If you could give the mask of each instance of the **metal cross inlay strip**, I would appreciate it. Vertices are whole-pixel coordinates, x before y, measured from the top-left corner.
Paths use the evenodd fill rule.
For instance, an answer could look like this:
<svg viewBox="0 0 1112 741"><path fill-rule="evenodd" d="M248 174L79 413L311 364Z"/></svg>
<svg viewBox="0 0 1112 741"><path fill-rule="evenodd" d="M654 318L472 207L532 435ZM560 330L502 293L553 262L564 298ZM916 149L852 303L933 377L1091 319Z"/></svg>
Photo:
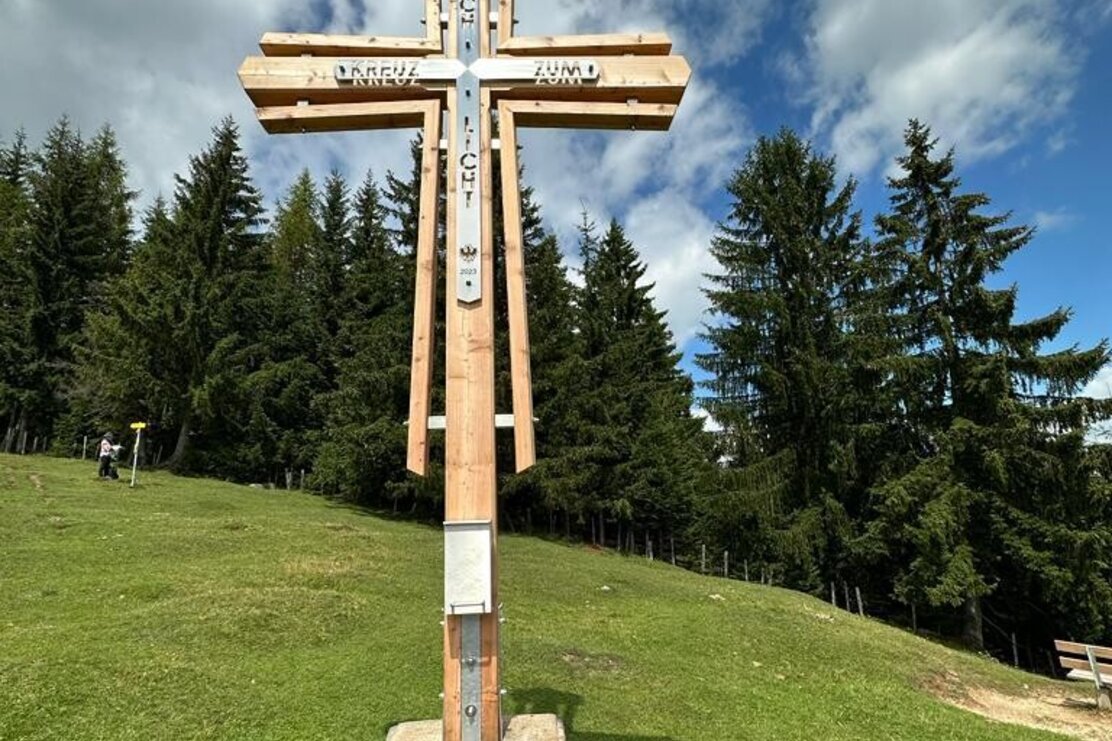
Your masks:
<svg viewBox="0 0 1112 741"><path fill-rule="evenodd" d="M481 81L469 68L480 59L480 33L475 0L461 0L459 5L458 46L459 60L465 69L458 79L455 130L458 157L456 254L457 262L457 297L460 302L470 304L482 300L483 235L482 230L482 179L480 175L481 140L480 127L486 123L481 121Z"/></svg>

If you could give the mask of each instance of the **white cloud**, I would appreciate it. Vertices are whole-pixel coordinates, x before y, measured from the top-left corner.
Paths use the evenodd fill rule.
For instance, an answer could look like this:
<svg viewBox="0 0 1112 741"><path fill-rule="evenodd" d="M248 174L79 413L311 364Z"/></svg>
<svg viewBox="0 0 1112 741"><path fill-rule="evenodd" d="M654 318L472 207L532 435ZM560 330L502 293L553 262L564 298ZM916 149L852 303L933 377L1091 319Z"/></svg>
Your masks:
<svg viewBox="0 0 1112 741"><path fill-rule="evenodd" d="M700 288L704 274L714 271L715 263L707 248L715 232L715 225L698 207L679 192L668 190L638 202L630 211L626 219L627 235L635 245L641 245L642 254L647 266L646 279L655 285L653 296L657 304L668 308L668 319L678 345L682 347L695 336L703 320L708 303Z"/></svg>
<svg viewBox="0 0 1112 741"><path fill-rule="evenodd" d="M360 181L367 167L406 167L408 152L404 145L407 135L394 132L363 135L268 138L257 122L235 74L244 57L258 53L257 41L268 30L321 30L304 0L134 2L130 0L23 0L0 3L0 84L8 103L0 108L0 136L24 126L34 142L65 112L88 135L106 122L115 127L131 170L132 185L142 192L144 202L173 190L173 174L184 170L189 156L207 144L212 126L230 113L239 123L259 181L271 200L306 166L322 174L336 164ZM363 13L361 0L329 0L330 31L355 31L360 20L386 34L422 34L419 5L411 0L377 0L372 12ZM42 49L43 39L49 39L50 49Z"/></svg>
<svg viewBox="0 0 1112 741"><path fill-rule="evenodd" d="M1065 208L1060 208L1052 211L1037 211L1034 215L1034 222L1039 231L1044 233L1054 231L1066 229L1074 224L1078 220L1078 216L1074 213Z"/></svg>
<svg viewBox="0 0 1112 741"><path fill-rule="evenodd" d="M704 420L704 431L715 433L722 432L724 428L708 411L700 407L692 407L691 411L693 416Z"/></svg>
<svg viewBox="0 0 1112 741"><path fill-rule="evenodd" d="M408 170L410 132L377 132L331 135L268 137L261 128L235 74L244 57L258 53L256 44L264 31L319 31L410 36L423 34L420 0L162 0L0 0L0 85L6 100L0 108L0 139L24 125L33 143L65 112L87 135L106 122L115 128L143 203L173 190L173 173L184 172L189 156L207 145L211 127L229 113L239 122L257 181L271 204L305 166L319 178L337 166L355 185L370 167L381 177L387 169ZM692 336L702 310L697 265L705 265L711 227L699 205L722 184L750 137L744 110L721 94L707 73L696 75L671 134L530 132L523 137L528 181L535 186L546 217L570 250L583 201L600 220L615 216L627 221L658 285L657 294L679 340ZM729 63L757 43L763 22L773 10L772 0L602 0L518 0L519 34L594 33L627 30L668 30L698 70Z"/></svg>
<svg viewBox="0 0 1112 741"><path fill-rule="evenodd" d="M1108 365L1101 370L1098 374L1084 389L1081 395L1085 397L1099 399L1105 399L1112 398L1112 365Z"/></svg>
<svg viewBox="0 0 1112 741"><path fill-rule="evenodd" d="M1048 155L1052 157L1057 155L1066 150L1072 143L1071 137L1068 129L1064 128L1052 133L1047 139L1046 145Z"/></svg>
<svg viewBox="0 0 1112 741"><path fill-rule="evenodd" d="M1063 116L1073 95L1078 65L1063 23L1061 6L1051 0L934 0L928 3L912 0L815 0L806 41L806 64L810 73L809 99L816 105L812 133L828 137L843 166L855 173L868 173L900 152L902 132L909 118L918 118L930 125L946 145L957 145L964 160L999 154L1009 149L1038 126Z"/></svg>
<svg viewBox="0 0 1112 741"><path fill-rule="evenodd" d="M1112 399L1112 365L1108 365L1102 369L1094 379L1083 389L1081 396L1096 399ZM1094 442L1112 442L1112 420L1094 425L1089 432L1088 439Z"/></svg>

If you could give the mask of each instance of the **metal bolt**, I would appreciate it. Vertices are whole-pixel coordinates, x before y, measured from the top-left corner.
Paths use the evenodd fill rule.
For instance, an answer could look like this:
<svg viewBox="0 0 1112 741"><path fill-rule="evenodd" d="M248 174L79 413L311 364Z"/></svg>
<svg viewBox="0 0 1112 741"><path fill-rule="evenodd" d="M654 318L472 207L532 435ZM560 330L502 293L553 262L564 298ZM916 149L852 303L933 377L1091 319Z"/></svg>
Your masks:
<svg viewBox="0 0 1112 741"><path fill-rule="evenodd" d="M465 714L467 718L472 719L476 717L478 712L478 708L474 705L468 705L465 709Z"/></svg>

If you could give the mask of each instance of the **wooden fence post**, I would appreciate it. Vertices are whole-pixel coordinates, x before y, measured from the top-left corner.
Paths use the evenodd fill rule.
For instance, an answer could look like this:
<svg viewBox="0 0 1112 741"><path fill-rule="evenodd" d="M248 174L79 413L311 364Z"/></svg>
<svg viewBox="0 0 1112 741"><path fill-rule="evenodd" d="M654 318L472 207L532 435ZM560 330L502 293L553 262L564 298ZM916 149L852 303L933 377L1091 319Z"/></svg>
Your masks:
<svg viewBox="0 0 1112 741"><path fill-rule="evenodd" d="M729 551L725 551L724 556L724 578L729 578Z"/></svg>
<svg viewBox="0 0 1112 741"><path fill-rule="evenodd" d="M1013 659L1014 666L1017 668L1019 667L1019 656L1018 649L1017 636L1015 632L1012 632L1011 637L1012 641Z"/></svg>
<svg viewBox="0 0 1112 741"><path fill-rule="evenodd" d="M305 485L305 470L303 467L300 471L300 476L299 489L304 491ZM530 530L531 532L531 527Z"/></svg>
<svg viewBox="0 0 1112 741"><path fill-rule="evenodd" d="M863 603L859 586L855 587L859 617L865 617L865 615L863 607Z"/></svg>
<svg viewBox="0 0 1112 741"><path fill-rule="evenodd" d="M837 607L836 596L836 587L834 582L832 581L830 585L830 592L831 602L832 606Z"/></svg>
<svg viewBox="0 0 1112 741"><path fill-rule="evenodd" d="M704 543L701 548L701 573L706 576L706 546Z"/></svg>
<svg viewBox="0 0 1112 741"><path fill-rule="evenodd" d="M911 607L912 625L913 633L916 634L918 633L917 609L915 604L912 604Z"/></svg>
<svg viewBox="0 0 1112 741"><path fill-rule="evenodd" d="M671 563L674 566L676 566L675 543L674 539L674 535L670 535L670 541Z"/></svg>
<svg viewBox="0 0 1112 741"><path fill-rule="evenodd" d="M847 582L843 581L843 587L845 610L848 612L852 612L852 603L850 599L850 595Z"/></svg>
<svg viewBox="0 0 1112 741"><path fill-rule="evenodd" d="M749 582L749 564L748 559L744 559L744 570L743 574L745 582Z"/></svg>

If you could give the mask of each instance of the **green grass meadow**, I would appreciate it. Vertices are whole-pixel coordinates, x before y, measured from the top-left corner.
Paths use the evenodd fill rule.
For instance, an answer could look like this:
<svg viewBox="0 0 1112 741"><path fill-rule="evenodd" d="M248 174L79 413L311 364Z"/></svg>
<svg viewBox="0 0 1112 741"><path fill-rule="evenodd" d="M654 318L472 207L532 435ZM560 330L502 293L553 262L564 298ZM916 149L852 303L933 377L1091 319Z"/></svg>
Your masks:
<svg viewBox="0 0 1112 741"><path fill-rule="evenodd" d="M96 480L93 463L0 456L0 737L4 741L114 739L381 739L394 722L439 716L442 537L439 529L392 521L305 494L263 490L142 472L139 488ZM509 713L554 712L564 717L572 741L684 741L818 739L954 739L1014 741L1060 738L1051 734L991 722L950 707L919 688L940 675L1008 691L1039 680L842 612L797 593L693 575L663 564L520 537L502 540L505 677Z"/></svg>

